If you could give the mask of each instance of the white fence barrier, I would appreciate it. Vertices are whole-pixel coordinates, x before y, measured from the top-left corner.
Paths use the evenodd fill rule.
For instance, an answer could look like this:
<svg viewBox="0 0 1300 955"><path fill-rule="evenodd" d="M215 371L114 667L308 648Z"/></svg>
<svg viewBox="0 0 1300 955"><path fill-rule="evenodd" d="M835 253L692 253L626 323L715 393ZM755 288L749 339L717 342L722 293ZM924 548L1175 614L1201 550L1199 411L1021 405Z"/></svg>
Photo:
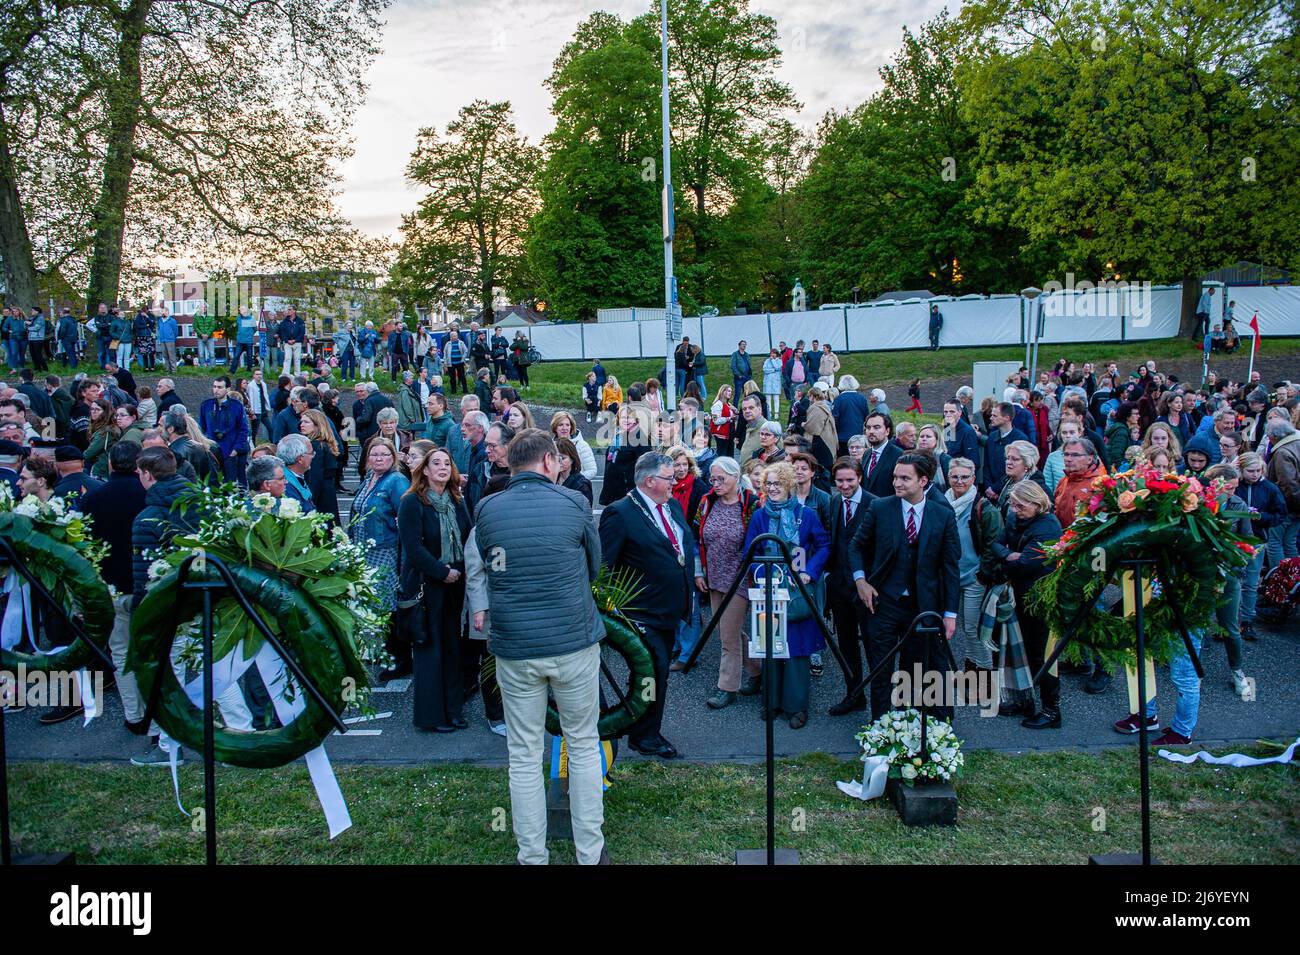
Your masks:
<svg viewBox="0 0 1300 955"><path fill-rule="evenodd" d="M773 314L684 318L683 334L702 347L712 363L725 360L744 339L750 354L761 357L781 341L829 342L836 352L884 351L928 346L928 301ZM1040 299L1045 318L1041 344L1092 343L1169 338L1178 335L1182 290L1176 286L1161 286L1148 289L1065 291ZM665 322L661 319L543 326L528 329L532 341L547 361L662 357L665 353ZM1015 296L937 301L945 320L941 340L943 346L1024 345L1033 335L1032 314L1025 301ZM1249 338L1249 319L1258 310L1262 336L1300 336L1300 286L1228 287L1227 298L1236 302L1237 333ZM1215 294L1215 322L1224 309L1223 288ZM662 314L662 310L637 309L636 314Z"/></svg>

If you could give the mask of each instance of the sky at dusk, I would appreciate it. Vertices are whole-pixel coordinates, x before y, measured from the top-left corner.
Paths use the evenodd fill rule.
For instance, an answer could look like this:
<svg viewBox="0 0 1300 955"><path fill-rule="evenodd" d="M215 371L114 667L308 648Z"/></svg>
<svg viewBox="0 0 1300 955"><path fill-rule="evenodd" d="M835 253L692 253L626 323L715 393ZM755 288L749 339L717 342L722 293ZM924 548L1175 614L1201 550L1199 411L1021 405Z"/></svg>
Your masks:
<svg viewBox="0 0 1300 955"><path fill-rule="evenodd" d="M404 168L421 126L444 128L462 106L477 98L511 101L519 130L536 144L553 128L549 94L543 85L553 61L578 24L598 8L629 20L650 8L646 0L526 0L396 0L388 9L381 55L370 68L368 95L354 122L355 156L344 165L340 209L363 232L397 238L401 215L413 209L421 194L405 183ZM915 31L946 5L940 0L849 2L842 0L751 0L751 9L776 19L783 56L778 78L792 87L804 109L792 119L810 130L828 110L853 108L881 86L878 71L899 45L904 25Z"/></svg>

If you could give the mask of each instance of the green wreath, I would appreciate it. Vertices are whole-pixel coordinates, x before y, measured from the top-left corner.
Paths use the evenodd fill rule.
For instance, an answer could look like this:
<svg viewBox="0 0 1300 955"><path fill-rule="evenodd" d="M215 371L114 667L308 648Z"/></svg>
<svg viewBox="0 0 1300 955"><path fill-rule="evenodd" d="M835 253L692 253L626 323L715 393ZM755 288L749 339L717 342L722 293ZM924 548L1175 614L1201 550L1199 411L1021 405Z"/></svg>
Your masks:
<svg viewBox="0 0 1300 955"><path fill-rule="evenodd" d="M35 576L64 609L80 616L81 629L87 638L107 654L115 613L110 591L91 561L71 545L57 541L44 532L26 515L3 511L0 515L0 536L8 540ZM0 651L0 666L13 672L21 663L29 671L76 670L99 662L100 657L79 637L70 644L48 654ZM18 574L17 568L9 568L9 574Z"/></svg>
<svg viewBox="0 0 1300 955"><path fill-rule="evenodd" d="M178 573L174 571L153 585L133 615L127 669L136 675L142 697L150 701L154 718L167 734L191 748L202 749L204 732L202 709L191 701L175 675L169 656L180 625L202 612L202 592L180 587ZM363 686L369 677L317 605L307 594L276 575L246 565L226 564L240 590L268 624L274 628L307 677L318 688L336 712L342 712L351 702L346 698L349 686ZM244 732L215 727L215 759L244 768L271 768L289 763L317 747L336 726L329 715L303 687L297 687L307 706L292 722L279 728ZM221 579L215 568L192 563L189 577L195 581L213 581ZM216 613L243 613L229 596L216 604Z"/></svg>
<svg viewBox="0 0 1300 955"><path fill-rule="evenodd" d="M1074 523L1048 552L1057 562L1053 572L1036 583L1029 594L1029 607L1044 617L1055 634L1064 634L1077 623L1073 637L1063 653L1066 659L1082 663L1085 648L1097 653L1108 666L1133 665L1137 637L1132 619L1109 613L1097 605L1106 584L1117 580L1123 560L1146 559L1163 584L1143 608L1146 654L1156 663L1167 662L1183 650L1182 625L1194 633L1214 626L1223 581L1249 560L1251 541L1233 532L1233 520L1244 513L1221 514L1218 488L1206 488L1182 476L1142 470L1096 479L1093 497L1083 503Z"/></svg>
<svg viewBox="0 0 1300 955"><path fill-rule="evenodd" d="M622 700L602 708L598 724L599 737L604 740L619 738L649 710L653 695L647 696L644 689L655 686L655 674L653 658L643 638L632 623L620 614L602 613L606 636L602 642L621 656L627 664L629 673L627 687ZM548 701L546 716L546 729L553 735L561 735L562 731L559 714L552 703Z"/></svg>

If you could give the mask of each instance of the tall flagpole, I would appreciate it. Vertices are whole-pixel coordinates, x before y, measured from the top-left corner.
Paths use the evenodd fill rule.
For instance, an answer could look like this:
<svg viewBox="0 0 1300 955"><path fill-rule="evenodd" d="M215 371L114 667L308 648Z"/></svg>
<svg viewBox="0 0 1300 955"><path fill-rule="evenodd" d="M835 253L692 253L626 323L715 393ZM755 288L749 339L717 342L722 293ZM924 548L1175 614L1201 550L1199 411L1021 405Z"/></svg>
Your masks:
<svg viewBox="0 0 1300 955"><path fill-rule="evenodd" d="M671 180L671 157L668 56L668 17L667 0L660 0L661 11L662 137L664 258L666 359L664 388L666 396L665 409L676 409L674 354L676 342L681 330L674 328L677 294L673 266L674 207Z"/></svg>

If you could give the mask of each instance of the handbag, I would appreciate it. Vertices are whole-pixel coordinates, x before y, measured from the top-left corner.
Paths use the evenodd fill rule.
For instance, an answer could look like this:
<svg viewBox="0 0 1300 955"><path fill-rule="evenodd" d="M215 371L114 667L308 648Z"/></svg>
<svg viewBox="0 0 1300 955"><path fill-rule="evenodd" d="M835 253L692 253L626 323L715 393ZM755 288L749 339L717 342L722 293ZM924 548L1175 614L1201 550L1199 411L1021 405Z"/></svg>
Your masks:
<svg viewBox="0 0 1300 955"><path fill-rule="evenodd" d="M786 586L790 595L787 605L786 612L787 623L796 623L812 619L816 614L820 614L824 601L825 577L816 582L804 585L812 595L813 600L812 604L804 597L797 584L793 581ZM783 576L779 582L774 578L774 587L785 583Z"/></svg>
<svg viewBox="0 0 1300 955"><path fill-rule="evenodd" d="M413 647L424 646L430 642L426 608L423 602L424 590L423 583L416 597L406 600L398 600L397 605L394 631L396 639Z"/></svg>

